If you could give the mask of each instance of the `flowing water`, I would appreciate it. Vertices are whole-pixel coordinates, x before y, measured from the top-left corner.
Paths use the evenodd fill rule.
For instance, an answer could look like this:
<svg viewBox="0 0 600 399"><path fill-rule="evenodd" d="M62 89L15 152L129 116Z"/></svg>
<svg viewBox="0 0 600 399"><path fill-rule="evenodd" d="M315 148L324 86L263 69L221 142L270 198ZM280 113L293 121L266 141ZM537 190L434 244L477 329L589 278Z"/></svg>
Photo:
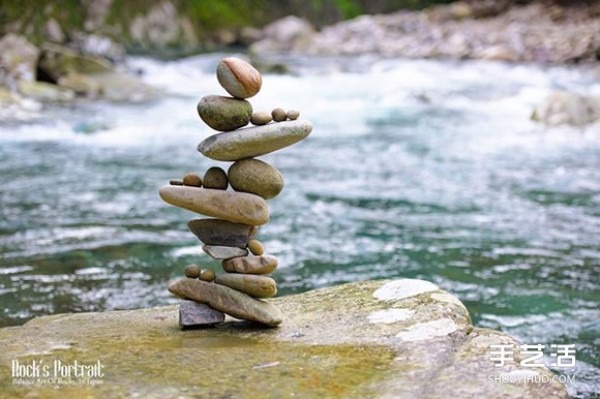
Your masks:
<svg viewBox="0 0 600 399"><path fill-rule="evenodd" d="M313 133L302 143L262 158L279 167L286 179L286 190L270 203L272 221L259 234L269 252L281 258L276 277L282 295L358 280L400 277L425 278L458 296L468 307L476 325L503 330L527 344L576 344L576 368L556 371L576 376L569 392L580 397L594 397L600 390L600 129L544 128L528 120L533 105L555 88L600 94L598 78L589 70L478 63L450 63L427 61L385 61L364 59L291 59L296 75L265 75L262 93L250 100L257 111L280 107L298 109L315 124ZM71 108L49 108L27 124L0 124L0 325L16 325L43 314L143 307L175 303L166 290L167 281L182 275L183 266L193 261L212 265L185 224L194 214L163 204L156 193L161 185L190 171L201 173L212 165L228 166L202 157L194 147L211 132L196 116L195 104L202 95L221 92L213 73L218 54L168 62L134 58L132 65L145 71L144 79L167 90L163 100L141 105L90 103Z"/></svg>

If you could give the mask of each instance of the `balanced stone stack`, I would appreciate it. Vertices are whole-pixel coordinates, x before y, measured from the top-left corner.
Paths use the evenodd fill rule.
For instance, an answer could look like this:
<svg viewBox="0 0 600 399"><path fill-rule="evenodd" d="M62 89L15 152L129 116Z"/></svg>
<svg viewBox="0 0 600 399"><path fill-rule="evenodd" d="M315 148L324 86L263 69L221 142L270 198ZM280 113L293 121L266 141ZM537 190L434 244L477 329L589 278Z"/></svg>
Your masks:
<svg viewBox="0 0 600 399"><path fill-rule="evenodd" d="M217 65L217 77L220 84L231 96L208 95L201 99L197 108L200 117L208 126L220 132L207 138L198 145L198 150L205 156L214 160L233 162L226 171L219 167L211 167L202 176L190 172L181 180L172 180L160 189L159 194L166 203L210 217L190 220L188 226L203 244L203 250L211 257L221 262L224 273L216 275L212 270L203 270L197 265L188 266L185 271L186 278L169 284L169 291L183 300L180 307L180 327L211 325L223 322L225 313L237 318L257 322L274 327L281 323L283 317L278 309L263 299L277 295L276 281L268 276L277 266L277 258L264 253L263 244L257 240L258 226L268 223L270 215L267 200L276 197L284 187L284 176L273 166L256 158L299 142L310 134L312 127L309 121L298 120L300 112L275 108L270 112L253 112L252 105L245 99L257 95L263 82L259 72L247 62L236 58L225 58ZM243 128L250 122L256 126Z"/></svg>

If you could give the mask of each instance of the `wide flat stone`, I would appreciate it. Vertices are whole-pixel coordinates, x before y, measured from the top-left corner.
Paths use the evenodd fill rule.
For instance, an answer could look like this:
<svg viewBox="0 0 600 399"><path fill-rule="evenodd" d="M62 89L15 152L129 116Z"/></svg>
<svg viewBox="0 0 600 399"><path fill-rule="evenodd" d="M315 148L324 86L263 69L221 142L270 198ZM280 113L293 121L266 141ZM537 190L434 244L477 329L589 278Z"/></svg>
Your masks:
<svg viewBox="0 0 600 399"><path fill-rule="evenodd" d="M203 245L202 248L204 252L214 259L220 260L224 260L237 257L243 257L248 255L248 251L245 249L234 247L219 246Z"/></svg>
<svg viewBox="0 0 600 399"><path fill-rule="evenodd" d="M180 330L177 323L178 305L147 309L54 315L36 318L21 326L0 329L0 396L19 398L107 398L120 397L158 398L193 397L270 398L298 397L305 398L392 398L396 399L441 398L565 399L569 397L565 388L546 367L522 367L517 359L497 368L491 358L493 349L490 345L505 344L517 349L518 342L507 334L492 330L473 327L467 310L457 298L433 285L417 280L369 281L342 285L256 302L277 306L285 316L285 322L273 329L260 328L257 324L244 323L227 316L225 322L211 329ZM52 365L55 360L70 364L76 359L79 363L93 364L100 360L105 368L102 383L95 385L16 385L11 376L11 362L16 359L29 365L32 359ZM534 374L547 382L502 382L494 380L498 376L513 376L526 373ZM232 291L215 283L200 283L184 290L203 291L206 285Z"/></svg>
<svg viewBox="0 0 600 399"><path fill-rule="evenodd" d="M253 297L262 298L267 298L275 296L277 292L277 288L275 280L267 276L247 274L229 273L216 275L215 283L227 286L238 291L245 293Z"/></svg>
<svg viewBox="0 0 600 399"><path fill-rule="evenodd" d="M252 226L247 224L235 223L220 219L195 219L188 222L189 229L197 236L199 240L208 245L224 246L246 248Z"/></svg>
<svg viewBox="0 0 600 399"><path fill-rule="evenodd" d="M182 279L174 282L169 285L169 291L178 297L208 304L212 308L223 312L237 318L258 322L274 328L282 322L283 316L280 310L270 303L259 300L220 284L208 283L200 280L188 279Z"/></svg>
<svg viewBox="0 0 600 399"><path fill-rule="evenodd" d="M231 273L256 274L268 274L273 272L276 268L278 264L278 261L276 257L271 255L264 255L260 256L252 256L238 257L222 261L222 266L225 271Z"/></svg>
<svg viewBox="0 0 600 399"><path fill-rule="evenodd" d="M179 307L179 326L183 328L189 328L208 327L213 326L224 321L225 317L224 313L214 309L205 304L200 303L188 300L182 300Z"/></svg>
<svg viewBox="0 0 600 399"><path fill-rule="evenodd" d="M182 186L166 185L160 188L159 193L160 197L166 202L175 206L208 216L237 223L242 223L252 225L261 225L269 222L269 210L266 201L262 198L256 195L247 193L212 189Z"/></svg>
<svg viewBox="0 0 600 399"><path fill-rule="evenodd" d="M204 155L212 159L224 161L235 161L241 159L254 157L270 153L294 144L302 140L308 136L312 130L312 125L309 121L303 120L281 122L264 125L234 130L230 132L220 133L211 136L202 141L198 146L198 150Z"/></svg>

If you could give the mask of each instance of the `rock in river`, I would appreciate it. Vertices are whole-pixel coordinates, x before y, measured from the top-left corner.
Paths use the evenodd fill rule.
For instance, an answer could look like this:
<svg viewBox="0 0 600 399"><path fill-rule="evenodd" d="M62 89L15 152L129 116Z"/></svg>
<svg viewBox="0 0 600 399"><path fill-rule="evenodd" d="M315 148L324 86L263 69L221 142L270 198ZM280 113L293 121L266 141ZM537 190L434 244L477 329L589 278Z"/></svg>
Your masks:
<svg viewBox="0 0 600 399"><path fill-rule="evenodd" d="M268 298L276 295L277 291L276 282L271 278L266 276L249 274L226 273L217 275L215 279L215 283L227 286L235 290L243 292L251 296L261 298Z"/></svg>
<svg viewBox="0 0 600 399"><path fill-rule="evenodd" d="M211 245L246 248L249 238L250 231L252 226L247 224L235 223L219 219L195 219L188 222L188 227L204 244Z"/></svg>
<svg viewBox="0 0 600 399"><path fill-rule="evenodd" d="M179 309L179 326L183 328L207 327L224 322L225 316L223 312L213 309L205 304L187 300L182 300Z"/></svg>
<svg viewBox="0 0 600 399"><path fill-rule="evenodd" d="M208 216L226 220L233 222L254 225L261 225L269 222L269 210L266 201L262 198L253 194L220 190L182 186L166 185L159 190L160 197L166 202L172 205Z"/></svg>
<svg viewBox="0 0 600 399"><path fill-rule="evenodd" d="M254 274L267 274L272 272L276 269L278 262L277 257L270 255L264 255L260 256L254 256L238 257L222 261L222 266L225 271L231 273Z"/></svg>
<svg viewBox="0 0 600 399"><path fill-rule="evenodd" d="M242 257L248 255L248 250L236 247L218 246L207 245L203 245L202 249L210 256L214 259L220 260L233 258L238 257Z"/></svg>
<svg viewBox="0 0 600 399"><path fill-rule="evenodd" d="M246 128L224 133L215 134L202 141L198 146L198 150L204 155L212 159L223 161L234 161L246 158L250 158L270 153L289 146L302 140L308 136L312 130L312 125L309 121L303 120L297 120Z"/></svg>
<svg viewBox="0 0 600 399"><path fill-rule="evenodd" d="M215 95L208 95L201 99L197 106L198 114L205 123L212 128L219 131L229 131L237 129L248 124L252 113L252 107L250 103L245 100Z"/></svg>
<svg viewBox="0 0 600 399"><path fill-rule="evenodd" d="M169 286L169 291L173 294L184 299L188 299L207 304L211 307L238 318L259 322L272 327L279 325L283 319L281 311L269 303L264 301L259 300L220 284L209 283L199 280L184 279L173 282Z"/></svg>
<svg viewBox="0 0 600 399"><path fill-rule="evenodd" d="M258 195L265 199L270 199L275 197L280 193L284 186L284 180L283 176L279 170L264 161L250 158L237 161L228 169L228 178L232 188L237 191L250 193Z"/></svg>

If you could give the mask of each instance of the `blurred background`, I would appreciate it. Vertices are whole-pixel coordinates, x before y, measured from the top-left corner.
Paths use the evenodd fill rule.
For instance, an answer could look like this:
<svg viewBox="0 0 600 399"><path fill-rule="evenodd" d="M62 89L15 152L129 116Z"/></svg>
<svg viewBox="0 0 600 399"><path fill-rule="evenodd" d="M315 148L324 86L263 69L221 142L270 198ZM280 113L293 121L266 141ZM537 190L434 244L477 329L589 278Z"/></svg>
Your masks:
<svg viewBox="0 0 600 399"><path fill-rule="evenodd" d="M232 54L249 60L263 72L263 89L250 100L255 110L297 109L314 124L314 131L303 143L263 157L283 172L287 188L270 203L272 221L259 234L268 251L281 259L275 277L282 295L358 280L404 277L428 279L459 297L467 306L476 325L505 331L527 344L577 344L577 368L557 371L577 377L568 389L574 398L596 398L600 390L600 23L599 1L395 1L329 0L301 1L197 0L127 1L105 0L23 1L1 0L0 15L0 326L19 325L38 315L146 307L175 303L166 290L168 281L181 276L184 266L193 262L218 270L220 266L205 255L185 224L194 214L167 205L158 198L158 187L189 172L203 173L209 166L229 166L200 156L195 145L213 132L197 117L195 105L206 94L224 94L213 73L220 58Z"/></svg>

